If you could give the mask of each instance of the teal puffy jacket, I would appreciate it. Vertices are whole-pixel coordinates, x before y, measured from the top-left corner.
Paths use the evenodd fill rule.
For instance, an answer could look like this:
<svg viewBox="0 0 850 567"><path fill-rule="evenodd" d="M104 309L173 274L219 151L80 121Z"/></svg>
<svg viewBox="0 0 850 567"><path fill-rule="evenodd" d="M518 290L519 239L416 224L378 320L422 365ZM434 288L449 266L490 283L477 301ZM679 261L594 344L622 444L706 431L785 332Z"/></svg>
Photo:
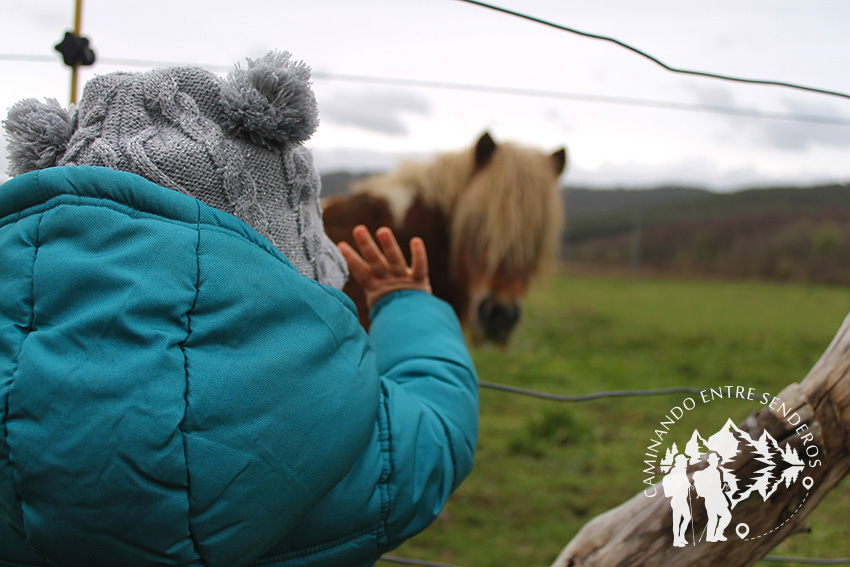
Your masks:
<svg viewBox="0 0 850 567"><path fill-rule="evenodd" d="M0 187L0 542L1 566L325 566L371 565L381 554L428 526L471 468L477 433L477 381L454 311L447 304L420 291L395 292L375 305L370 336L360 328L352 303L340 292L300 275L280 252L240 220L132 174L81 165L48 169L21 175Z"/></svg>

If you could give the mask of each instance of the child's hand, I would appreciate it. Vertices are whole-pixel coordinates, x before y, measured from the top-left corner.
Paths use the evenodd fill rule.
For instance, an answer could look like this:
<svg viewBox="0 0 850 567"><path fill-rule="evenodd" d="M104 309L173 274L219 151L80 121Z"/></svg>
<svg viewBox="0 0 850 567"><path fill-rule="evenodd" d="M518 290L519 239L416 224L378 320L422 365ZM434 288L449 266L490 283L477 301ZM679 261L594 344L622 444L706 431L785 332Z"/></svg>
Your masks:
<svg viewBox="0 0 850 567"><path fill-rule="evenodd" d="M386 227L379 228L375 233L382 248L380 250L365 226L359 225L353 229L354 240L360 252L360 255L347 243L340 243L339 248L347 262L352 276L364 290L369 311L378 300L393 291L409 289L432 292L428 272L427 257L424 243L420 237L413 238L410 243L412 266L408 267L407 263L392 231Z"/></svg>

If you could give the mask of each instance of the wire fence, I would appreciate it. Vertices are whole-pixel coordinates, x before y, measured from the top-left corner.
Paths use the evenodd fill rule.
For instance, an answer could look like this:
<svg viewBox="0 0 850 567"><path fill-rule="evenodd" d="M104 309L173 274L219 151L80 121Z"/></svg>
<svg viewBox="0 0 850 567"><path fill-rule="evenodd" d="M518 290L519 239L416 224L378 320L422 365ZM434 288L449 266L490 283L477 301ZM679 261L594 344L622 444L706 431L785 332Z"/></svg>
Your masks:
<svg viewBox="0 0 850 567"><path fill-rule="evenodd" d="M761 85L782 87L820 94L850 99L850 94L842 92L812 87L800 84L781 81L746 78L701 71L685 69L671 66L642 50L615 38L582 31L520 12L504 8L476 0L458 0L460 1L537 23L563 31L582 36L587 38L601 40L615 44L653 62L668 71L676 73L734 82Z"/></svg>
<svg viewBox="0 0 850 567"><path fill-rule="evenodd" d="M526 396L555 401L570 402L578 402L589 401L603 398L622 397L637 397L644 396L663 395L677 393L688 393L697 394L703 391L697 388L683 387L675 387L659 389L635 390L621 390L600 392L571 396L559 395L535 391L517 387L495 383L479 381L479 386L490 389L498 390Z"/></svg>
<svg viewBox="0 0 850 567"><path fill-rule="evenodd" d="M333 73L313 70L312 77L318 81L333 81L415 88L473 92L499 95L566 100L613 105L735 116L747 118L787 121L836 126L850 126L850 118L795 112L791 113L736 106L684 102L572 92L521 88L504 86L394 77ZM97 60L99 64L124 68L131 67L147 69L182 66L188 63L173 61L102 57ZM56 63L59 59L52 55L0 53L0 61L39 63ZM234 66L206 63L196 63L200 67L215 72L229 72Z"/></svg>

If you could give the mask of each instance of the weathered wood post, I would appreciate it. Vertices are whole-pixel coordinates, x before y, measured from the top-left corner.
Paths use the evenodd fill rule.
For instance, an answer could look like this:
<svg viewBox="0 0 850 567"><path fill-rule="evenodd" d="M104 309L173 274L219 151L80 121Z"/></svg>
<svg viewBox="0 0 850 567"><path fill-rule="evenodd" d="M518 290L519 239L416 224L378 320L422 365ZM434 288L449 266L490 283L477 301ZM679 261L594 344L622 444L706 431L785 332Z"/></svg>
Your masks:
<svg viewBox="0 0 850 567"><path fill-rule="evenodd" d="M552 567L643 567L710 566L741 567L753 565L787 536L806 529L807 519L821 501L850 471L850 316L848 316L830 345L801 384L790 384L777 396L801 416L801 422L793 426L769 407L748 417L739 427L757 439L765 429L784 447L788 442L800 447L802 434L814 434L807 444L816 443L822 463L816 467L806 467L805 474L813 479L809 491L798 481L786 489L782 487L765 502L753 496L735 507L733 523L726 532L733 532L727 541L677 547L672 546L672 520L670 500L663 497L650 498L641 493L619 506L591 520L564 549ZM779 527L761 537L744 541L733 533L736 522ZM754 459L739 464L735 472L745 475L761 466ZM706 522L705 511L694 509L694 524L702 527ZM804 422L808 428L798 432Z"/></svg>

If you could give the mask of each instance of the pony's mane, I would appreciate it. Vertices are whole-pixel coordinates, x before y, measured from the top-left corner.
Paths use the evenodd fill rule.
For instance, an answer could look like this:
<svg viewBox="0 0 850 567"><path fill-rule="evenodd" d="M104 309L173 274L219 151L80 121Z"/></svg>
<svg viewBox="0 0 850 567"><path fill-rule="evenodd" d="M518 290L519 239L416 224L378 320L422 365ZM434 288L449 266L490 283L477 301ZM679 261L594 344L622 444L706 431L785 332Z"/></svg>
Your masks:
<svg viewBox="0 0 850 567"><path fill-rule="evenodd" d="M408 162L401 164L397 171L366 180L354 186L354 191L379 193L392 201L394 194L410 201L419 195L426 204L438 207L451 219L452 255L456 260L461 253L471 254L486 272L493 273L500 267L513 271L523 271L531 275L547 265L557 250L563 223L563 205L557 184L558 176L550 156L539 151L502 142L497 147L484 168L476 169L474 149L440 155L429 162Z"/></svg>

